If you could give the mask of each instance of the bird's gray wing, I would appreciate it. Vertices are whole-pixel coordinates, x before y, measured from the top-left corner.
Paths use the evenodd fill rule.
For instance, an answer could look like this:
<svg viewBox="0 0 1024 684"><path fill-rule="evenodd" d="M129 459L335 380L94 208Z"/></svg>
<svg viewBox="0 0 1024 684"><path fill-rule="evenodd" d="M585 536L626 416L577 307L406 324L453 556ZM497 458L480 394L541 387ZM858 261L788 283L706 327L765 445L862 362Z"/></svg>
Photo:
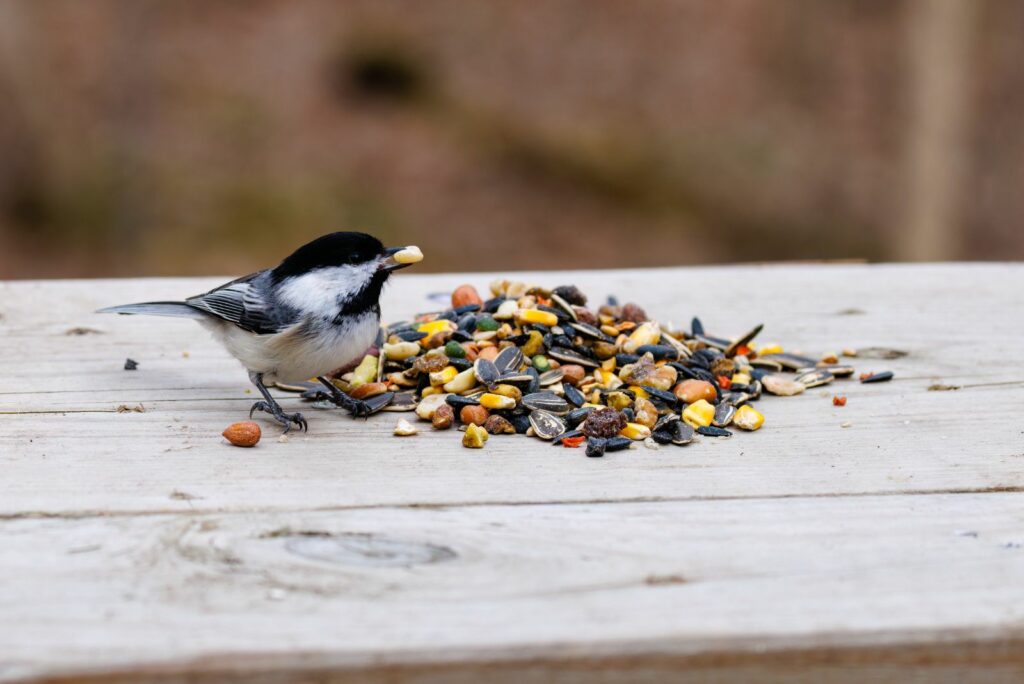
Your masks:
<svg viewBox="0 0 1024 684"><path fill-rule="evenodd" d="M269 285L269 272L261 271L225 284L206 293L187 299L187 304L248 331L259 334L269 334L278 332L296 322L297 316L294 310L274 304Z"/></svg>

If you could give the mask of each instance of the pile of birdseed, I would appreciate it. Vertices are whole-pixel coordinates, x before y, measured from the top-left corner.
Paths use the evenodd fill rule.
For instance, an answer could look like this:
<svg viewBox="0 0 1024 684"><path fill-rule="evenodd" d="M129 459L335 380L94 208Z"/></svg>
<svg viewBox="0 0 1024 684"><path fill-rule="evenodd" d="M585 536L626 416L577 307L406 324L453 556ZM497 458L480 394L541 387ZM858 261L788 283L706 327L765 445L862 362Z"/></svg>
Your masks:
<svg viewBox="0 0 1024 684"><path fill-rule="evenodd" d="M730 438L733 428L754 432L763 426L765 418L753 405L766 393L788 397L854 375L854 368L839 358L856 356L854 349L817 358L785 352L779 345L757 345L761 324L735 340L707 334L698 318L693 319L690 331L671 330L650 319L637 303L619 304L613 297L595 309L589 308L586 296L572 285L546 289L503 279L490 285L492 297L484 301L472 285L462 285L452 293L450 308L384 327L375 346L354 369L332 379L340 389L369 404L371 411L411 411L436 430L463 429L462 446L481 449L491 435L522 434L568 447L585 446L586 456L597 457L641 443L650 448L690 444L698 434L710 438ZM319 408L335 408L323 390L312 385L292 387ZM407 437L419 431L408 420L399 420L394 434ZM861 383L891 380L892 372L861 375ZM845 397L833 397L835 406L845 405Z"/></svg>

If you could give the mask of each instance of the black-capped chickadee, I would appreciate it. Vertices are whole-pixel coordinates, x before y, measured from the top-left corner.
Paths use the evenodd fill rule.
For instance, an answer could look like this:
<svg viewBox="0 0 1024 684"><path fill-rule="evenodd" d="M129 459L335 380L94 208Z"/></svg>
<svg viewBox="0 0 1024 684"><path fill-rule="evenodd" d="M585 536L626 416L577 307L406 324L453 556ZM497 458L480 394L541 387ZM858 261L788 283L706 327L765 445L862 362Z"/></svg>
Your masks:
<svg viewBox="0 0 1024 684"><path fill-rule="evenodd" d="M101 309L99 313L144 314L194 318L207 328L249 372L249 377L265 399L254 404L250 412L267 411L288 430L294 424L306 429L308 424L300 413L286 414L265 386L276 381L299 382L315 377L327 388L336 404L358 416L369 415L369 405L342 392L324 375L361 357L377 338L380 322L379 294L390 273L423 259L418 247L384 248L379 240L365 233L337 232L319 238L299 248L273 269L266 269L235 280L206 293L180 301L129 304Z"/></svg>

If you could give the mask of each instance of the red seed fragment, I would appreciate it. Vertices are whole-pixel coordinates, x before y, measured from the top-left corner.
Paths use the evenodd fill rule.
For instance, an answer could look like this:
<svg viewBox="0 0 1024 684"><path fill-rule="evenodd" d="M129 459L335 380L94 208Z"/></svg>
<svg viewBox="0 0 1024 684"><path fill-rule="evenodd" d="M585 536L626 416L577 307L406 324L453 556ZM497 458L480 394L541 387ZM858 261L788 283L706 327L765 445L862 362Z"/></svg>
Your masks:
<svg viewBox="0 0 1024 684"><path fill-rule="evenodd" d="M722 375L717 377L717 382L720 388L724 390L730 389L732 383L730 378L726 376Z"/></svg>
<svg viewBox="0 0 1024 684"><path fill-rule="evenodd" d="M835 395L832 399L833 406L845 406L848 399L844 396Z"/></svg>
<svg viewBox="0 0 1024 684"><path fill-rule="evenodd" d="M586 440L585 436L580 436L563 438L562 442L562 446L568 448L577 448Z"/></svg>

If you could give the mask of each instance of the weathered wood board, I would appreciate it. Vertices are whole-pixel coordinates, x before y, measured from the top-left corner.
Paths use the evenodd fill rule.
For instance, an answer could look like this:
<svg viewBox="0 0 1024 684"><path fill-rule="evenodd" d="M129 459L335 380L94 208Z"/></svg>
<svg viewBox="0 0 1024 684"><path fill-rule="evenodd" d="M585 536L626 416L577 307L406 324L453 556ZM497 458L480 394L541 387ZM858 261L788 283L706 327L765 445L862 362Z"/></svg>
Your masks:
<svg viewBox="0 0 1024 684"><path fill-rule="evenodd" d="M256 450L231 449L218 435L225 425L246 416L253 397L242 369L192 321L93 315L101 305L193 295L220 279L34 282L0 282L0 679L39 681L65 675L103 681L497 681L631 681L685 674L697 681L737 678L749 681L905 681L909 673L927 672L930 680L1019 681L1024 672L1024 365L1015 361L1024 331L1024 265L897 266L795 265L522 275L541 284L575 283L597 299L611 293L635 300L660 319L684 325L696 313L713 332L732 336L764 321L763 339L814 353L848 347L903 350L901 359L855 358L859 370L895 370L897 379L883 386L843 382L793 398L765 398L763 431L679 448L620 452L599 460L523 437L493 438L484 452L464 450L454 432L392 438L395 413L355 422L339 412L308 409L311 433L280 442L270 422ZM389 321L433 308L426 296L469 280L484 289L491 275L400 275L382 303ZM845 408L831 406L833 392L850 398ZM140 361L138 371L121 370L126 356ZM290 411L302 402L281 393ZM119 405L146 409L118 414Z"/></svg>

